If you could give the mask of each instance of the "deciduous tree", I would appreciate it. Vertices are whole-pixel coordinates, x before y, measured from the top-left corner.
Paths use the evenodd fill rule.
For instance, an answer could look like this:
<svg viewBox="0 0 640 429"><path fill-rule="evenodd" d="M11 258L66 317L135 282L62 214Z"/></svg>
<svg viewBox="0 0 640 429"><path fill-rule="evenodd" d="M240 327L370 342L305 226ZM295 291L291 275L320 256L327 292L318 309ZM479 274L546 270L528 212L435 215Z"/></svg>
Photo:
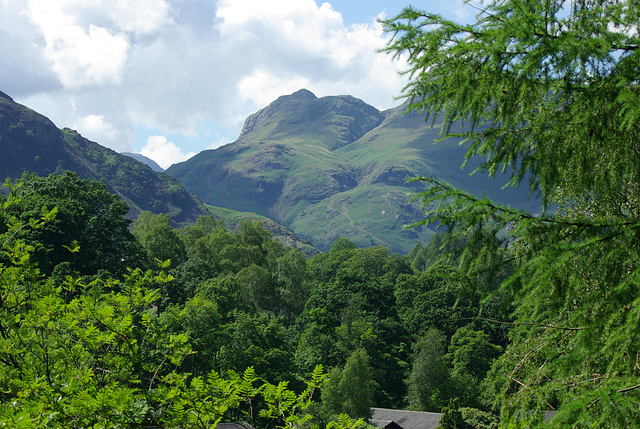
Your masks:
<svg viewBox="0 0 640 429"><path fill-rule="evenodd" d="M23 223L40 216L44 210L57 210L56 217L39 229L31 231L25 239L33 248L31 256L43 273L50 274L59 263L68 262L72 270L84 275L92 275L103 269L115 274L124 274L127 268L140 263L142 250L128 229L130 222L125 216L129 209L126 203L117 196L109 193L105 184L82 179L74 173L68 171L61 174L53 174L47 177L41 177L34 174L25 174L16 185L12 205L4 211L3 215L7 220L12 218ZM71 252L77 246L81 252Z"/></svg>
<svg viewBox="0 0 640 429"><path fill-rule="evenodd" d="M169 216L165 214L154 214L148 211L143 211L134 222L132 232L144 247L151 262L155 260L163 261L170 260L171 266L175 267L184 261L186 254L184 243L180 235L172 228Z"/></svg>
<svg viewBox="0 0 640 429"><path fill-rule="evenodd" d="M371 415L371 407L373 403L372 379L368 356L364 349L357 349L350 355L345 364L344 368L335 368L330 371L328 383L323 389L322 398L324 412L329 416L336 416L344 412L352 417L368 419Z"/></svg>

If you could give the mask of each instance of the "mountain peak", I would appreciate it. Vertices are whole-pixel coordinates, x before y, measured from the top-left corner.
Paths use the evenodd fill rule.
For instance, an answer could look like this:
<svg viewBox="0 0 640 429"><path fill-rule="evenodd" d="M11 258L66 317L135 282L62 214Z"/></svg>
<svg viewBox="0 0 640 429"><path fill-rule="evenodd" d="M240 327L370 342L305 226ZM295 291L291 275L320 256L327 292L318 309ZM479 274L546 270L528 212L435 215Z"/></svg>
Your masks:
<svg viewBox="0 0 640 429"><path fill-rule="evenodd" d="M282 108L284 106L289 106L293 111L297 110L299 105L314 101L318 99L312 92L306 89L301 89L291 94L280 96L266 107L248 117L245 121L240 137L250 133L255 129L267 123L270 123L275 112Z"/></svg>
<svg viewBox="0 0 640 429"><path fill-rule="evenodd" d="M163 168L158 165L155 161L143 155L138 153L126 152L121 152L122 155L125 155L130 157L149 166L151 169L157 172L163 172L164 170Z"/></svg>
<svg viewBox="0 0 640 429"><path fill-rule="evenodd" d="M294 99L299 100L313 100L318 98L315 94L308 90L303 88L287 96L283 96L282 98Z"/></svg>
<svg viewBox="0 0 640 429"><path fill-rule="evenodd" d="M286 136L319 143L332 150L357 140L366 132L378 125L383 120L383 115L374 107L367 104L363 101L351 96L327 96L319 98L307 89L302 89L289 95L281 96L266 107L250 116L246 120L240 135L239 139L266 140L281 139Z"/></svg>

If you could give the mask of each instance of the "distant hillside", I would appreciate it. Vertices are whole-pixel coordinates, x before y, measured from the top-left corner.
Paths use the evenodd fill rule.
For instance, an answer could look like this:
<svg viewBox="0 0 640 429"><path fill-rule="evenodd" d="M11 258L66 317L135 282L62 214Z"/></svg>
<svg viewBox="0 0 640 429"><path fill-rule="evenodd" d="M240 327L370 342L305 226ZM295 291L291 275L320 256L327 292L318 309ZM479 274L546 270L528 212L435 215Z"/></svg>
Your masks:
<svg viewBox="0 0 640 429"><path fill-rule="evenodd" d="M189 193L180 182L167 174L155 172L148 166L127 156L119 154L83 137L75 131L67 128L59 129L46 117L16 102L8 95L0 92L0 177L3 181L6 176L17 180L25 170L46 176L51 173L71 170L76 172L85 179L103 181L112 192L117 194L131 206L130 216L135 216L140 210L148 210L154 213L168 213L175 223L192 222L208 211L203 203Z"/></svg>
<svg viewBox="0 0 640 429"><path fill-rule="evenodd" d="M121 152L122 155L125 155L130 157L151 167L154 171L159 172L163 172L164 170L163 168L159 166L156 162L149 158L143 155L138 153L126 152Z"/></svg>
<svg viewBox="0 0 640 429"><path fill-rule="evenodd" d="M515 189L501 190L505 181L495 180L480 175L468 176L474 165L464 171L460 170L466 149L453 140L434 145L433 141L439 137L440 123L431 126L416 114L404 114L404 106L382 112L351 96L337 96L318 98L306 89L283 97L248 118L237 141L217 149L204 151L188 160L170 167L167 173L181 180L188 189L208 204L266 216L282 224L315 247L324 250L338 237L348 237L360 245L384 245L397 252L406 253L419 241L426 242L434 232L426 229L406 229L402 227L422 219L422 212L418 203L409 203L409 195L423 189L421 182L407 183L407 178L423 175L432 175L475 194L485 193L495 200L521 207L537 204L527 199L526 192Z"/></svg>

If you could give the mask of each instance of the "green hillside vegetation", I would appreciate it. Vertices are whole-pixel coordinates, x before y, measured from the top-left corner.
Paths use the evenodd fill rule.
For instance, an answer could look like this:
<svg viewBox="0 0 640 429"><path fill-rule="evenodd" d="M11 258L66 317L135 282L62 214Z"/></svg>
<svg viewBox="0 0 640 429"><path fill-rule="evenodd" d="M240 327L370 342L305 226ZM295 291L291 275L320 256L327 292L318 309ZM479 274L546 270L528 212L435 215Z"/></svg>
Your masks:
<svg viewBox="0 0 640 429"><path fill-rule="evenodd" d="M202 215L207 213L204 204L190 194L179 181L165 174L155 172L146 165L131 158L117 153L83 137L75 131L67 128L60 130L50 120L34 111L13 101L8 95L0 92L0 151L4 154L0 159L0 177L18 179L25 172L30 172L45 176L54 172L61 173L66 170L74 171L82 178L104 182L110 191L120 196L131 208L130 216L134 217L142 210L168 214L175 223L193 222Z"/></svg>
<svg viewBox="0 0 640 429"><path fill-rule="evenodd" d="M318 249L327 250L332 242L339 237L348 237L361 246L384 245L396 252L408 253L417 241L426 242L434 234L431 229L405 230L405 226L422 219L420 204L409 203L409 196L425 188L419 183L408 183L407 179L430 173L477 195L486 194L501 201L521 207L535 206L536 201L527 199L527 191L500 190L506 182L479 175L468 177L479 162L471 159L467 172L460 172L465 152L455 141L433 145L440 136L440 123L426 123L418 114L405 114L406 106L382 112L351 96L317 97L305 89L293 94L281 97L264 109L248 117L238 141L217 149L205 151L187 161L171 166L167 171L208 204L244 211L254 212L272 219L288 228Z"/></svg>
<svg viewBox="0 0 640 429"><path fill-rule="evenodd" d="M287 246L300 250L305 256L309 257L318 253L318 250L314 248L309 244L303 241L288 229L268 218L252 212L240 212L233 210L219 207L207 206L210 213L215 217L221 220L227 229L236 229L242 223L248 221L255 221L260 222L265 230L269 231L275 240Z"/></svg>
<svg viewBox="0 0 640 429"><path fill-rule="evenodd" d="M472 415L491 412L491 398L483 399L479 393L490 365L506 347L508 329L473 318L482 306L486 318L496 318L509 308L497 297L481 305L481 291L492 285L481 285L477 293L463 289L464 280L440 274L455 272L455 268L431 266L423 272L413 268L413 260L390 253L386 247L359 248L345 237L335 241L329 251L307 259L300 251L277 242L261 223L230 211L225 218L238 222L235 229L226 228L222 221L211 216L200 217L194 224L174 229L167 215L143 211L134 223L124 217L127 205L99 182L90 182L68 172L44 177L25 175L15 184L7 181L8 197L0 197L0 387L0 426L28 428L145 427L213 429L218 422L247 421L255 427L326 428L361 429L374 406L437 411L456 396L465 407L476 407ZM422 362L438 362L439 379L425 386L422 373L431 369ZM426 251L437 259L438 247Z"/></svg>

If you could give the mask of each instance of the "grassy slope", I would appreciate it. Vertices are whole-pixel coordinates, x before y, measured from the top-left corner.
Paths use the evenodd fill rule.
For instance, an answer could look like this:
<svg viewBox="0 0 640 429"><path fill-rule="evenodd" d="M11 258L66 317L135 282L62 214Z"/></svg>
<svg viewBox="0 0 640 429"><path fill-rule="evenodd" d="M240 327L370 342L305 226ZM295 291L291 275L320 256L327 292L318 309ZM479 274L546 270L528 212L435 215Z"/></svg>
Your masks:
<svg viewBox="0 0 640 429"><path fill-rule="evenodd" d="M432 144L439 136L440 124L431 126L415 114L403 115L403 107L380 113L350 97L325 97L317 100L313 95L297 93L283 98L248 118L239 140L222 148L201 153L187 162L171 167L168 172L183 181L189 189L209 204L258 213L276 220L319 249L326 249L337 237L348 237L360 245L384 245L397 252L406 253L419 241L426 242L434 232L402 228L422 218L419 204L409 202L409 196L422 189L422 183L407 184L406 178L422 175L431 175L478 195L485 193L496 200L520 206L528 204L522 191L500 191L503 183L479 176L468 177L471 169L460 171L466 149L454 141Z"/></svg>
<svg viewBox="0 0 640 429"><path fill-rule="evenodd" d="M432 176L478 196L485 194L490 198L500 202L523 208L535 208L538 204L535 199L530 199L524 191L511 187L502 189L509 179L506 174L500 174L493 180L488 174L479 172L473 173L480 163L480 158L470 159L466 166L462 168L467 147L460 144L460 140L452 139L436 143L442 137L440 133L442 124L436 120L433 124L425 122L420 116L414 113L404 114L403 108L396 108L391 111L383 124L370 132L354 143L338 150L339 154L353 163L356 168L370 171L364 182L385 180L384 176L389 175L388 171L392 166L395 171L396 183L402 177L401 173L406 173L407 177Z"/></svg>

